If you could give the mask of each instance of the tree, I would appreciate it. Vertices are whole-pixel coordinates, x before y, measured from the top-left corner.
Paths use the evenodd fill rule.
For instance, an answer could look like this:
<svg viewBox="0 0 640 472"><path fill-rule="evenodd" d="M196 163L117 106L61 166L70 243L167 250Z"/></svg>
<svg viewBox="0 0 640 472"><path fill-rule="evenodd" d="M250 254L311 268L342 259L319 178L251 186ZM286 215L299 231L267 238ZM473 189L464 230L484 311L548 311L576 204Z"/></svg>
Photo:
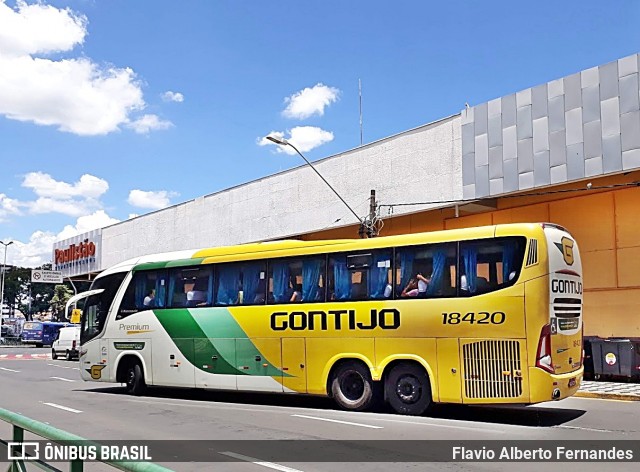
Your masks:
<svg viewBox="0 0 640 472"><path fill-rule="evenodd" d="M52 298L50 303L55 320L66 320L66 313L64 313L67 301L73 296L74 292L65 285L55 285L54 290L54 294Z"/></svg>

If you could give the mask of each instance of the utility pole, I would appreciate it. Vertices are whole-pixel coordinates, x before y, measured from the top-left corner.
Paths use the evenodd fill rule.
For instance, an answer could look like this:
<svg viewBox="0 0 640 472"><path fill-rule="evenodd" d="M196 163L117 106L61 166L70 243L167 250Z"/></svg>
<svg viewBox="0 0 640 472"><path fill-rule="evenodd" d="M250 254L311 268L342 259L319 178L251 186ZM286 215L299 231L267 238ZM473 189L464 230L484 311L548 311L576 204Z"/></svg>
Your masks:
<svg viewBox="0 0 640 472"><path fill-rule="evenodd" d="M378 236L377 223L377 212L376 193L374 189L371 189L370 198L370 209L369 214L365 218L362 223L359 230L359 234L361 238L367 237L372 238Z"/></svg>

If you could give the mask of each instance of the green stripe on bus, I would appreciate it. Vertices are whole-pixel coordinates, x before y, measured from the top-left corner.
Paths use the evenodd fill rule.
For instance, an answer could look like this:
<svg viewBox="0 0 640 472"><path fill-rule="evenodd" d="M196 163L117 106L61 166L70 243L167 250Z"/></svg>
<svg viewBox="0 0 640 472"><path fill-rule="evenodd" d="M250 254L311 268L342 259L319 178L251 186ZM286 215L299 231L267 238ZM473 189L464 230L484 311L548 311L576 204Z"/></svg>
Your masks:
<svg viewBox="0 0 640 472"><path fill-rule="evenodd" d="M172 261L167 261L153 262L143 263L139 264L134 267L133 271L151 270L155 270L176 267L184 267L189 266L200 265L205 258L191 258L189 259L183 259Z"/></svg>
<svg viewBox="0 0 640 472"><path fill-rule="evenodd" d="M257 347L252 343L227 308L199 308L193 310L181 309L154 310L155 315L187 360L199 369L206 372L220 374L251 375L251 373L236 368L236 353L240 350L236 345L238 340L245 340L241 350L244 359L254 359L258 356L264 357ZM260 376L291 376L265 360L261 361L268 366L261 366Z"/></svg>
<svg viewBox="0 0 640 472"><path fill-rule="evenodd" d="M236 355L240 350L236 343L224 343L227 347L226 353L222 343L216 343L216 339L223 339L227 340L232 339L238 340L243 339L248 341L243 343L242 352L243 358L253 360L257 357L263 358L260 364L267 364L266 366L261 365L261 375L266 376L290 376L268 362L256 346L250 340L227 308L213 308L211 309L199 309L190 312L193 317L207 337L213 342L224 357L229 358Z"/></svg>
<svg viewBox="0 0 640 472"><path fill-rule="evenodd" d="M226 356L215 347L192 316L188 309L153 310L157 318L183 355L190 362L199 369L208 372L212 372L205 366L215 366L215 374L247 375L235 368L235 353L226 352ZM217 359L214 365L213 359Z"/></svg>

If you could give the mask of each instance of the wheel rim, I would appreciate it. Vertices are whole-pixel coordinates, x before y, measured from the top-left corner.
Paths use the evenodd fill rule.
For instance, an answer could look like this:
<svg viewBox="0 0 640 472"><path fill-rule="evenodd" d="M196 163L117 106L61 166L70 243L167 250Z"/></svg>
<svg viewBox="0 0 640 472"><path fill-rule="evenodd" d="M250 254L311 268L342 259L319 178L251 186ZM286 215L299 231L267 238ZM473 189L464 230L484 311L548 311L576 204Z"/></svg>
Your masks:
<svg viewBox="0 0 640 472"><path fill-rule="evenodd" d="M127 380L127 385L129 388L133 388L135 381L135 373L133 369L131 369L128 371Z"/></svg>
<svg viewBox="0 0 640 472"><path fill-rule="evenodd" d="M422 389L419 381L415 376L406 375L397 380L396 387L396 395L403 403L410 404L416 403L422 397Z"/></svg>
<svg viewBox="0 0 640 472"><path fill-rule="evenodd" d="M359 400L363 396L365 388L365 384L364 380L360 374L354 371L350 371L342 375L340 381L340 389L343 394L348 400L353 401Z"/></svg>

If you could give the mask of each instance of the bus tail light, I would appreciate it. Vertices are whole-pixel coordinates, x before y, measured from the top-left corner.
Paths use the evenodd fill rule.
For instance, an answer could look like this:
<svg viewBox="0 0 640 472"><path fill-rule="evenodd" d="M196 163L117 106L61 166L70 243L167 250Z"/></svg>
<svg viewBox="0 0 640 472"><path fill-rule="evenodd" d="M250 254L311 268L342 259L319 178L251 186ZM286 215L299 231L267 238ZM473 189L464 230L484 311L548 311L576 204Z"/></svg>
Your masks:
<svg viewBox="0 0 640 472"><path fill-rule="evenodd" d="M543 326L540 336L536 356L536 366L550 373L555 373L552 361L551 350L551 334L550 325L548 324Z"/></svg>

